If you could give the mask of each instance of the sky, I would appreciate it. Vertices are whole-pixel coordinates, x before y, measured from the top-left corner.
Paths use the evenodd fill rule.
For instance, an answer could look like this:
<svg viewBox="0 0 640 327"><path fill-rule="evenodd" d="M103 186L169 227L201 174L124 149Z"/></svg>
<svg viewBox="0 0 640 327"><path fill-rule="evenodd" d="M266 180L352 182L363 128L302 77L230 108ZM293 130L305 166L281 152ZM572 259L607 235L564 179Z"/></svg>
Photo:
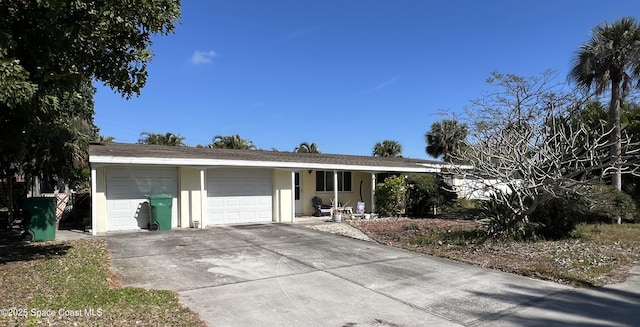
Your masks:
<svg viewBox="0 0 640 327"><path fill-rule="evenodd" d="M483 97L490 89L486 81L493 71L530 77L550 69L556 72L560 82L565 82L575 52L590 39L591 31L596 25L628 16L640 19L640 2L633 0L526 0L446 0L347 0L253 0L215 1L183 0L181 20L173 35L153 37L153 59L148 68L149 78L140 96L127 100L98 82L95 100L95 122L103 136L114 136L116 142L135 143L143 132L179 134L189 146L210 144L214 136L237 134L252 141L259 149L291 151L302 142L315 142L323 153L370 155L375 144L389 138L402 144L404 157L434 159L425 153L425 134L433 123L444 119L442 111L460 112L473 100Z"/></svg>

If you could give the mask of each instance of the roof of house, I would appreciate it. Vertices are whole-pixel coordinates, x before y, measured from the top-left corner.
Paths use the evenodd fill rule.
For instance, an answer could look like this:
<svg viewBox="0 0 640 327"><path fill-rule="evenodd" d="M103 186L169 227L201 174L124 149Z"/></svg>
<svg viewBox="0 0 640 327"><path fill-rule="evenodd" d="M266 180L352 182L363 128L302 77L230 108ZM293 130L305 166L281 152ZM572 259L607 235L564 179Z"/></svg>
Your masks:
<svg viewBox="0 0 640 327"><path fill-rule="evenodd" d="M361 170L383 172L436 172L450 164L439 161L393 157L382 157L347 155L312 153L302 153L256 150L218 149L200 148L180 146L168 146L116 143L94 143L89 146L90 163L94 166L114 164L148 164L207 167L224 166L251 167L265 167L289 169L324 169L347 170Z"/></svg>

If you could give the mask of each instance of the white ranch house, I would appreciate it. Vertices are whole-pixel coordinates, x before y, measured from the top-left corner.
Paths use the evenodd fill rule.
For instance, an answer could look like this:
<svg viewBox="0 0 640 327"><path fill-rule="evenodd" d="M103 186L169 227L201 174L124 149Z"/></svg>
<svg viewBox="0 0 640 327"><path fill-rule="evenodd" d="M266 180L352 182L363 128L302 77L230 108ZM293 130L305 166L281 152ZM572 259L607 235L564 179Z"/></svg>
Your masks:
<svg viewBox="0 0 640 327"><path fill-rule="evenodd" d="M172 228L190 228L196 220L201 227L223 224L270 222L294 223L296 216L311 216L315 210L312 204L312 198L318 196L327 204L348 202L355 207L356 202L365 202L365 212L375 212L375 197L376 173L436 173L449 165L443 162L417 159L267 151L215 149L114 143L90 144L90 156L92 191L92 233L96 235L114 231L145 229L150 221L146 195L154 194L169 194L173 197L172 214Z"/></svg>

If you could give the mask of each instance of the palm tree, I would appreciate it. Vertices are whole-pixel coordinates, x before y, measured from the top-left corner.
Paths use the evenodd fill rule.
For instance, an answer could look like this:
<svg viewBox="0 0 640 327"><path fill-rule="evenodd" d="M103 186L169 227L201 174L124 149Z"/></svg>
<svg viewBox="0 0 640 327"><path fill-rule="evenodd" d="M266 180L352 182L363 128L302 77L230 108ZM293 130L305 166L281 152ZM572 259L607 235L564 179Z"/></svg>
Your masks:
<svg viewBox="0 0 640 327"><path fill-rule="evenodd" d="M319 148L315 142L310 144L306 142L301 142L294 150L294 152L301 153L321 153L320 149Z"/></svg>
<svg viewBox="0 0 640 327"><path fill-rule="evenodd" d="M456 155L464 148L465 144L464 142L468 135L468 127L464 124L462 124L455 120L448 120L446 119L441 122L433 123L429 132L425 133L425 140L427 144L426 149L426 153L436 158L443 156L445 161L454 161L458 162L463 160L456 159Z"/></svg>
<svg viewBox="0 0 640 327"><path fill-rule="evenodd" d="M169 132L165 133L166 134L147 132L141 132L141 137L138 141L139 144L165 145L170 146L185 146L184 137L180 136L180 135Z"/></svg>
<svg viewBox="0 0 640 327"><path fill-rule="evenodd" d="M393 140L383 140L385 141L376 143L373 149L372 155L379 157L402 157L402 147L397 141Z"/></svg>
<svg viewBox="0 0 640 327"><path fill-rule="evenodd" d="M246 139L242 139L238 134L227 136L216 135L212 140L212 143L208 145L209 148L222 149L236 149L255 150L257 149L255 145L253 145L252 141Z"/></svg>
<svg viewBox="0 0 640 327"><path fill-rule="evenodd" d="M592 38L580 47L575 56L572 69L569 74L569 79L577 83L580 88L587 92L593 88L595 94L600 95L610 89L611 93L608 111L610 127L612 131L610 153L611 158L619 162L621 157L621 127L620 122L621 102L629 92L634 81L640 80L640 26L632 17L625 17L612 23L604 23L595 27L592 32ZM612 176L612 185L621 190L621 167L617 166L617 172Z"/></svg>
<svg viewBox="0 0 640 327"><path fill-rule="evenodd" d="M111 136L96 135L96 142L105 143L111 143L115 141L115 137Z"/></svg>

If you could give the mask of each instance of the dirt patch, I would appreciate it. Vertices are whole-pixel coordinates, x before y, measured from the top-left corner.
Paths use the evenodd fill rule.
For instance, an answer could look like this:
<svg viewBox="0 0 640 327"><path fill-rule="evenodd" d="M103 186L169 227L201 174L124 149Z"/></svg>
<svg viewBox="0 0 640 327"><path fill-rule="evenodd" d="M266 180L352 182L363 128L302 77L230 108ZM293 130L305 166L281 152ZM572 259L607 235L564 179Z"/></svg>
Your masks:
<svg viewBox="0 0 640 327"><path fill-rule="evenodd" d="M622 281L628 274L629 269L640 260L640 225L579 225L574 238L556 241L516 242L505 242L486 238L482 232L482 226L479 222L466 220L445 219L379 219L355 221L351 223L377 241L392 246L418 252L452 259L484 267L576 286L598 286Z"/></svg>

